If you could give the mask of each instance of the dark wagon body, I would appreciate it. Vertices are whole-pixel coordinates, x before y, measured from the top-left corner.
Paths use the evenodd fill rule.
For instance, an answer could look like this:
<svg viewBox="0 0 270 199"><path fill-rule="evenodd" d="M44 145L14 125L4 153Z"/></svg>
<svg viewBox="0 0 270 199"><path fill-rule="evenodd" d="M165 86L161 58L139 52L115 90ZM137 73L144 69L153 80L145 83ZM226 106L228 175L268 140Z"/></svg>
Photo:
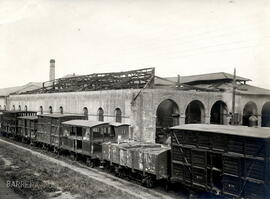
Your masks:
<svg viewBox="0 0 270 199"><path fill-rule="evenodd" d="M36 137L37 128L38 116L36 115L32 115L34 116L24 116L18 117L18 131L22 138L26 141L32 142L35 141Z"/></svg>
<svg viewBox="0 0 270 199"><path fill-rule="evenodd" d="M19 130L18 132L18 118L22 116L33 116L37 115L37 112L31 111L3 111L2 118L1 127L1 131L5 133L8 137L9 136L21 138L22 136L20 132Z"/></svg>
<svg viewBox="0 0 270 199"><path fill-rule="evenodd" d="M38 115L38 124L37 128L36 139L35 141L51 147L59 148L61 143L60 139L62 136L62 122L75 119L84 119L85 117L84 115L68 114L41 114L43 115Z"/></svg>
<svg viewBox="0 0 270 199"><path fill-rule="evenodd" d="M112 139L109 129L109 122L103 122L84 120L71 120L62 123L64 127L64 131L61 140L61 148L75 153L89 157L92 159L101 159L102 155L102 143L111 139Z"/></svg>
<svg viewBox="0 0 270 199"><path fill-rule="evenodd" d="M180 126L172 127L172 146L171 153L172 157L171 164L172 172L171 181L178 181L191 188L210 192L227 197L244 198L269 198L269 185L270 181L269 176L269 155L270 133L269 129L238 126L210 125L204 124L189 124Z"/></svg>

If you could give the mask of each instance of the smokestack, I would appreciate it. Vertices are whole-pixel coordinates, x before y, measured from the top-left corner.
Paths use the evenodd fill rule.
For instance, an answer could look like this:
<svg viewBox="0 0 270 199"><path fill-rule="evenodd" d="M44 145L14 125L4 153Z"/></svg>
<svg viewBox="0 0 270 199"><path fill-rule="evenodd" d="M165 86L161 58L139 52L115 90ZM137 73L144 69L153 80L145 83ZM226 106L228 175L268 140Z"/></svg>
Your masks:
<svg viewBox="0 0 270 199"><path fill-rule="evenodd" d="M50 81L55 80L55 61L56 60L52 59L50 61L50 68L49 79Z"/></svg>

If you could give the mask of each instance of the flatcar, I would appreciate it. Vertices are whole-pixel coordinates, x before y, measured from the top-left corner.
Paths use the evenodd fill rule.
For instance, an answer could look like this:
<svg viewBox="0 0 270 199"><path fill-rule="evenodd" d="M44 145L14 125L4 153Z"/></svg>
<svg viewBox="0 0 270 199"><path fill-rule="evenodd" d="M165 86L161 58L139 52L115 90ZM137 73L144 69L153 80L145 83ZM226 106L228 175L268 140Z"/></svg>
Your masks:
<svg viewBox="0 0 270 199"><path fill-rule="evenodd" d="M33 116L37 115L37 112L33 111L9 111L5 110L7 111L3 111L2 118L1 127L1 131L5 133L6 136L11 137L12 137L20 139L22 138L22 136L18 130L18 117L25 116Z"/></svg>
<svg viewBox="0 0 270 199"><path fill-rule="evenodd" d="M270 198L269 191L270 180L269 169L270 133L269 129L263 128L253 128L241 126L194 124L189 124L172 127L171 138L172 143L171 156L171 166L172 170L171 175L171 182L177 181L194 190L200 190L231 198Z"/></svg>
<svg viewBox="0 0 270 199"><path fill-rule="evenodd" d="M42 145L43 148L47 148L52 149L56 152L59 150L61 141L59 140L62 136L62 122L75 119L85 119L85 115L73 114L65 114L54 113L50 114L44 114L38 115L38 122L35 143Z"/></svg>

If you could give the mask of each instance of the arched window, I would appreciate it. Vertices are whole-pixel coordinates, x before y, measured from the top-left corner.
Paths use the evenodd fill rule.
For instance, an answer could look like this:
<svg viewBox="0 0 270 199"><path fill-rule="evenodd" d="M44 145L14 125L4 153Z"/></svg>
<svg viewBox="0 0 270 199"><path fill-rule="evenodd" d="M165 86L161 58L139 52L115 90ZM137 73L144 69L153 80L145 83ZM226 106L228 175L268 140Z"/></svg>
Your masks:
<svg viewBox="0 0 270 199"><path fill-rule="evenodd" d="M0 104L0 110L2 110L2 106Z"/></svg>
<svg viewBox="0 0 270 199"><path fill-rule="evenodd" d="M83 113L86 119L88 120L88 108L86 107L83 108Z"/></svg>
<svg viewBox="0 0 270 199"><path fill-rule="evenodd" d="M13 105L13 109L15 112L15 105Z"/></svg>
<svg viewBox="0 0 270 199"><path fill-rule="evenodd" d="M21 105L18 106L19 111L21 111Z"/></svg>
<svg viewBox="0 0 270 199"><path fill-rule="evenodd" d="M98 121L104 121L104 112L102 108L100 107L98 110Z"/></svg>
<svg viewBox="0 0 270 199"><path fill-rule="evenodd" d="M63 115L63 107L61 105L59 109L61 115L62 113Z"/></svg>
<svg viewBox="0 0 270 199"><path fill-rule="evenodd" d="M258 111L257 106L255 102L249 101L251 102L246 103L243 110L242 125L244 126L248 126L250 125L250 121L249 120L251 116L256 116L257 118L258 114Z"/></svg>
<svg viewBox="0 0 270 199"><path fill-rule="evenodd" d="M186 124L193 123L204 123L205 117L205 110L204 106L202 102L198 100L194 100L190 102L186 109L185 114L185 122Z"/></svg>
<svg viewBox="0 0 270 199"><path fill-rule="evenodd" d="M217 101L213 104L213 105L211 109L211 113L210 122L212 124L226 124L228 123L227 118L228 114L228 110L227 106L223 101L219 100Z"/></svg>
<svg viewBox="0 0 270 199"><path fill-rule="evenodd" d="M116 118L116 122L117 122L121 123L122 121L122 113L120 109L121 108L116 108L115 111Z"/></svg>
<svg viewBox="0 0 270 199"><path fill-rule="evenodd" d="M27 113L28 108L27 110L27 105L25 105L25 110Z"/></svg>
<svg viewBox="0 0 270 199"><path fill-rule="evenodd" d="M4 105L4 110L6 110L6 105Z"/></svg>
<svg viewBox="0 0 270 199"><path fill-rule="evenodd" d="M43 114L43 108L44 107L40 106L40 114Z"/></svg>
<svg viewBox="0 0 270 199"><path fill-rule="evenodd" d="M53 112L52 106L49 106L49 113L52 114Z"/></svg>
<svg viewBox="0 0 270 199"><path fill-rule="evenodd" d="M270 127L270 102L266 102L263 106L261 114L262 114L262 119L261 126L264 127Z"/></svg>

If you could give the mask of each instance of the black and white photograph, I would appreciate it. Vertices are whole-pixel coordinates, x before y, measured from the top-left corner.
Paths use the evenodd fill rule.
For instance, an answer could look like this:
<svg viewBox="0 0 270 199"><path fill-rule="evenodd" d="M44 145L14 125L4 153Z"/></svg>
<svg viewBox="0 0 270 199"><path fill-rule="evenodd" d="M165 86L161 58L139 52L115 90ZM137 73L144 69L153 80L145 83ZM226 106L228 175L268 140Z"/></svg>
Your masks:
<svg viewBox="0 0 270 199"><path fill-rule="evenodd" d="M270 199L270 1L265 0L61 0L0 0L0 199Z"/></svg>

